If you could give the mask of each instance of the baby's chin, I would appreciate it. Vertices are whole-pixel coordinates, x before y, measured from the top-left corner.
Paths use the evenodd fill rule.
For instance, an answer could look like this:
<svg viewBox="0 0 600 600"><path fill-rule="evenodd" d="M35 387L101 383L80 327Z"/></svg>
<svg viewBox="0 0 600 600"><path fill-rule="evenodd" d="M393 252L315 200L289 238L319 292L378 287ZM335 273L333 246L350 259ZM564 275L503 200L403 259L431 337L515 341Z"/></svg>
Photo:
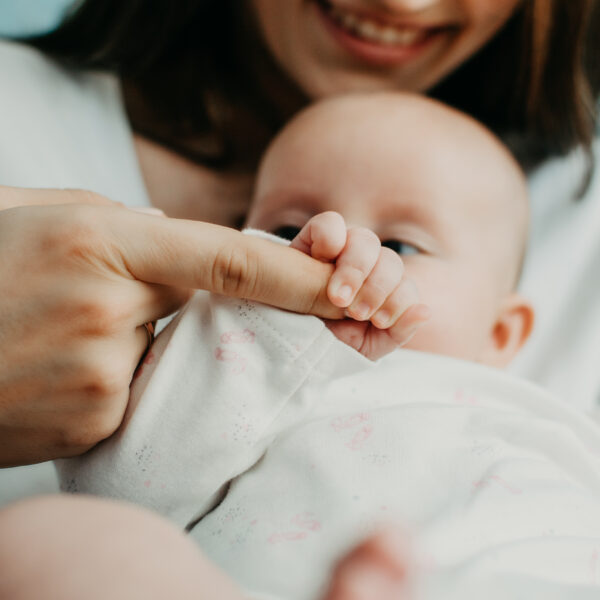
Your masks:
<svg viewBox="0 0 600 600"><path fill-rule="evenodd" d="M429 335L420 335L418 330L414 337L401 347L402 349L441 356L446 356L450 358L483 364L486 363L481 359L481 355L476 349L467 347L462 344L453 344L449 342L446 336L442 339Z"/></svg>

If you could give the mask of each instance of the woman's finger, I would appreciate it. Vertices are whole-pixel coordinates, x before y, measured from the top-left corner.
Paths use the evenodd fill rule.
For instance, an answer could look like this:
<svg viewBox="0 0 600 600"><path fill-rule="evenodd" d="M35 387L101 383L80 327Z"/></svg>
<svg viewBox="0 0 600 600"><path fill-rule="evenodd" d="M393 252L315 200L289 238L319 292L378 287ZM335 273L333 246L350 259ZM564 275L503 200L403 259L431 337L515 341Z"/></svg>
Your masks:
<svg viewBox="0 0 600 600"><path fill-rule="evenodd" d="M99 194L90 191L75 189L51 189L19 188L0 186L0 210L24 206L44 206L70 204L86 204L100 206L122 206L121 204L113 201Z"/></svg>
<svg viewBox="0 0 600 600"><path fill-rule="evenodd" d="M115 223L110 229L113 253L105 258L124 276L146 282L183 288L204 289L215 293L258 301L291 311L338 319L343 317L343 311L333 306L327 298L326 288L333 269L333 265L320 262L298 251L221 226L199 222L155 217L115 209Z"/></svg>
<svg viewBox="0 0 600 600"><path fill-rule="evenodd" d="M138 213L118 206L97 206L77 204L54 206L27 206L5 211L4 220L7 228L21 229L34 235L41 230L45 231L42 243L49 249L54 263L61 263L61 270L70 266L88 278L93 275L101 281L112 280L115 288L121 289L126 280L142 282L185 289L204 289L215 293L258 301L291 311L336 319L343 318L343 311L333 306L327 298L326 287L334 266L316 260L293 249L256 237L244 235L236 230L212 224ZM171 294L159 295L159 302L155 310L144 314L137 324L156 319L168 313L174 302Z"/></svg>
<svg viewBox="0 0 600 600"><path fill-rule="evenodd" d="M56 205L23 205L0 211L0 255L11 259L1 262L0 333L3 343L0 370L0 467L79 454L116 430L127 406L130 379L147 343L138 327L170 312L188 297L186 289L197 288L260 301L291 310L338 318L343 315L328 302L325 289L333 268L295 250L222 227L137 213L117 206L64 204Z"/></svg>
<svg viewBox="0 0 600 600"><path fill-rule="evenodd" d="M193 290L158 284L153 284L135 281L127 293L129 297L129 302L136 307L133 313L135 315L134 324L140 326L145 323L155 321L163 318L173 313L183 306L190 298Z"/></svg>

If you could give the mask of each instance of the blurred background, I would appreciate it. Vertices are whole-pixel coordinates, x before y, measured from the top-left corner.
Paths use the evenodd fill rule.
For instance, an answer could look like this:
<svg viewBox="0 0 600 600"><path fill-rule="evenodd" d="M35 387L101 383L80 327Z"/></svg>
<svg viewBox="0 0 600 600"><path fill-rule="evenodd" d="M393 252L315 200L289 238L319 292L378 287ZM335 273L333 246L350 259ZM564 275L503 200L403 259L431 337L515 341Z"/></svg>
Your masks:
<svg viewBox="0 0 600 600"><path fill-rule="evenodd" d="M76 3L74 0L0 0L0 36L17 36L28 35L46 32L57 26L66 10Z"/></svg>

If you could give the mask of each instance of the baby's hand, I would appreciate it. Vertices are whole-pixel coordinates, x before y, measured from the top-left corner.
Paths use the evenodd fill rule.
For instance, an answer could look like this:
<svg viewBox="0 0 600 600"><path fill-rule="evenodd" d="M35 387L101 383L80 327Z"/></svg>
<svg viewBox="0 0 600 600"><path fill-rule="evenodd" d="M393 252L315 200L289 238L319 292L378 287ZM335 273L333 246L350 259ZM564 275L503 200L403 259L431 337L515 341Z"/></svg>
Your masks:
<svg viewBox="0 0 600 600"><path fill-rule="evenodd" d="M371 359L375 360L408 342L421 324L428 320L430 311L426 305L419 303L417 288L411 280L403 277L404 267L401 257L389 248L383 247L375 234L366 228L355 227L347 228L342 216L334 212L324 212L310 219L292 242L290 246L322 261L335 262L336 267L328 285L328 297L333 304L346 309L346 314L353 320L328 321L328 326L337 337Z"/></svg>

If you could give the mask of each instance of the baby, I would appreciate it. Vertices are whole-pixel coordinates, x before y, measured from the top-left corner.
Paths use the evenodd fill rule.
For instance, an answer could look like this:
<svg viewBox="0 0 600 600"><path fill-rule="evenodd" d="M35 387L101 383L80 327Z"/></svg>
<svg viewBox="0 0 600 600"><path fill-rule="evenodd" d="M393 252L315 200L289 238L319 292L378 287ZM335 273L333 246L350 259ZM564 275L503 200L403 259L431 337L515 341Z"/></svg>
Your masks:
<svg viewBox="0 0 600 600"><path fill-rule="evenodd" d="M349 97L321 103L296 118L271 145L263 160L247 225L293 239L291 246L318 258L337 262L327 290L332 304L347 308L347 315L358 321L370 321L377 329L345 323L331 324L331 330L370 358L376 358L403 341L405 347L467 359L496 366L505 366L528 336L533 322L533 309L514 291L526 245L528 214L526 181L515 161L499 141L471 118L421 97L391 95ZM346 230L342 218L322 211L338 211L351 224L368 228ZM405 343L423 321L429 321L409 344Z"/></svg>
<svg viewBox="0 0 600 600"><path fill-rule="evenodd" d="M534 318L532 309L515 291L526 240L527 200L524 177L507 151L490 133L468 117L423 97L389 94L329 99L301 113L273 142L262 161L248 225L292 239L291 247L333 264L327 295L351 318L326 324L315 317L291 314L259 304L199 293L157 339L132 387L131 401L121 430L85 456L58 463L63 489L125 499L150 507L190 533L201 549L243 589L246 598L321 599L336 560L382 523L396 520L415 531L417 563L427 572L418 580L422 599L548 597L548 582L564 587L566 597L591 587L589 565L600 544L599 477L595 455L600 452L600 436L592 425L530 384L510 378L494 366L505 366L527 338Z"/></svg>

